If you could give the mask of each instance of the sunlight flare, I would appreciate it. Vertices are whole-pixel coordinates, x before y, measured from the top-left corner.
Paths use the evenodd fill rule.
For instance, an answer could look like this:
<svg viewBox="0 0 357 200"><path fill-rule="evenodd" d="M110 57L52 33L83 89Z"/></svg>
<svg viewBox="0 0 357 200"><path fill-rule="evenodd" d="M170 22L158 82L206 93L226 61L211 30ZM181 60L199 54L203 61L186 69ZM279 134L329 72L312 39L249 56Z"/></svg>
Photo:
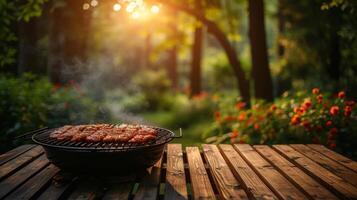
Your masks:
<svg viewBox="0 0 357 200"><path fill-rule="evenodd" d="M157 13L160 11L160 7L157 5L153 5L151 8L151 12L156 14Z"/></svg>
<svg viewBox="0 0 357 200"><path fill-rule="evenodd" d="M121 10L121 5L117 3L113 5L113 10L117 12Z"/></svg>
<svg viewBox="0 0 357 200"><path fill-rule="evenodd" d="M98 1L96 0L92 0L90 3L90 4L92 7L96 7L98 5Z"/></svg>

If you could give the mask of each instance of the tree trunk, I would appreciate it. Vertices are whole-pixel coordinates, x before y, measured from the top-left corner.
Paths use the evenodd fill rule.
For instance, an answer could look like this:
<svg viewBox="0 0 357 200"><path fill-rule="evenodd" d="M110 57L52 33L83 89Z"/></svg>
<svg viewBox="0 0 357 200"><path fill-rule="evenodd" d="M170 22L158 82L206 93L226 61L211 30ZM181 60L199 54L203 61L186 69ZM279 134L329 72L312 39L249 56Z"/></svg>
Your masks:
<svg viewBox="0 0 357 200"><path fill-rule="evenodd" d="M147 33L146 37L145 38L145 44L143 52L144 50L144 61L143 59L144 63L142 64L144 64L144 68L147 69L151 69L151 62L150 57L152 50L152 40L151 33Z"/></svg>
<svg viewBox="0 0 357 200"><path fill-rule="evenodd" d="M168 58L167 63L168 75L171 81L171 86L173 90L179 89L178 88L178 81L177 64L177 46L175 45L170 49L168 51Z"/></svg>
<svg viewBox="0 0 357 200"><path fill-rule="evenodd" d="M331 45L330 49L330 53L329 57L330 57L328 65L327 71L329 75L332 80L336 81L336 83L339 83L340 77L340 70L341 58L340 43L340 39L336 30L332 35Z"/></svg>
<svg viewBox="0 0 357 200"><path fill-rule="evenodd" d="M254 81L254 85L255 97L259 99L263 99L269 101L273 101L273 91L272 80L269 65L267 53L266 35L265 31L264 12L264 5L263 0L249 0L249 32L251 48L252 68L252 76Z"/></svg>
<svg viewBox="0 0 357 200"><path fill-rule="evenodd" d="M197 95L201 93L201 70L202 52L203 54L202 49L204 33L203 27L201 25L197 27L196 26L194 33L194 39L192 49L192 55L191 59L192 59L190 75L190 95L192 96ZM201 12L202 8L202 4L201 0L196 0L195 3L196 8L197 12Z"/></svg>
<svg viewBox="0 0 357 200"><path fill-rule="evenodd" d="M203 23L207 27L207 31L215 37L221 45L224 50L225 51L231 66L233 69L234 74L237 80L238 85L240 94L242 98L246 103L250 104L250 99L249 82L246 78L245 74L238 59L236 50L232 46L223 31L218 27L216 23L206 18L202 13L181 4L177 4L166 1L160 0L147 0L151 2L161 3L175 10L179 10L193 16Z"/></svg>
<svg viewBox="0 0 357 200"><path fill-rule="evenodd" d="M36 29L37 23L37 19L33 18L28 22L22 21L18 22L19 30L18 43L19 41L18 63L18 74L21 74L27 72L36 72L37 65L38 55L37 57L38 52L36 52L37 48L36 49L37 37Z"/></svg>
<svg viewBox="0 0 357 200"><path fill-rule="evenodd" d="M50 79L53 83L61 83L63 82L61 77L63 62L63 41L64 35L62 31L62 21L63 17L62 14L62 9L56 8L49 15L50 20L49 37L49 48L47 69L48 75ZM53 0L52 3L54 3Z"/></svg>
<svg viewBox="0 0 357 200"><path fill-rule="evenodd" d="M170 40L174 41L174 42L173 46L168 49L167 64L167 73L169 78L171 82L171 87L175 92L178 88L178 68L177 70L178 64L178 57L177 59L178 51L177 45L178 41L178 31L177 24L172 23L173 21L174 20L178 17L177 12L173 11L172 13L171 11L171 17L173 20L169 20L167 25L170 31L169 38Z"/></svg>
<svg viewBox="0 0 357 200"><path fill-rule="evenodd" d="M278 45L277 43L278 47L277 50L278 58L282 58L284 55L285 49L281 41L283 33L284 33L285 27L285 20L283 12L283 0L279 0L278 3Z"/></svg>
<svg viewBox="0 0 357 200"><path fill-rule="evenodd" d="M75 77L77 78L79 74L75 73L79 70L75 68L76 62L84 62L86 57L86 52L88 35L90 23L90 18L91 14L90 11L82 9L82 5L87 1L83 0L66 0L66 5L63 7L55 8L52 14L52 21L50 29L50 52L48 64L51 80L55 82L64 82L71 78ZM64 77L64 67L66 67L65 71L69 72Z"/></svg>

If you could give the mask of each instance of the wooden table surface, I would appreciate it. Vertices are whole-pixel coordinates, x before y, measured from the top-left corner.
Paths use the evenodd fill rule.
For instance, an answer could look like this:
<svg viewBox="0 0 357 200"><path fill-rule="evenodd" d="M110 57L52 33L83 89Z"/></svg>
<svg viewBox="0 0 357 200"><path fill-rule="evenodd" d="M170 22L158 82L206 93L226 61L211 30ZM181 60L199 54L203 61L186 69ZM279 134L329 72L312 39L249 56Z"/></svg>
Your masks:
<svg viewBox="0 0 357 200"><path fill-rule="evenodd" d="M33 145L23 145L4 154L0 155L0 199L135 199L272 199L357 199L357 163L320 145L276 145L272 146L260 145L251 146L246 144L230 145L226 144L220 145L202 145L202 151L197 147L188 147L184 148L179 144L169 144L161 160L144 174L128 175L124 177L117 177L79 176L62 171L48 161L41 146Z"/></svg>

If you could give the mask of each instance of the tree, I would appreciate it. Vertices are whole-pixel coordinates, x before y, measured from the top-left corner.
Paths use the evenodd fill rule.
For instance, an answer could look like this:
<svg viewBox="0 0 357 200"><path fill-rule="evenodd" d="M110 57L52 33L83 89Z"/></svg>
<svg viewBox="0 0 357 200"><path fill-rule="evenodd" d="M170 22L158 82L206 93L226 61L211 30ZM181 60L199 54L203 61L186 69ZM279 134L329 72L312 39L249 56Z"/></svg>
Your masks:
<svg viewBox="0 0 357 200"><path fill-rule="evenodd" d="M199 25L195 28L194 33L194 39L192 49L192 55L191 60L192 58L190 77L190 95L192 96L197 95L201 93L201 71L202 51L204 32L204 30L202 26L203 25ZM196 8L197 12L201 12L202 8L202 3L200 0L196 0L195 3Z"/></svg>
<svg viewBox="0 0 357 200"><path fill-rule="evenodd" d="M48 70L50 77L53 82L63 82L69 76L63 77L61 76L63 72L63 67L66 66L73 76L77 77L75 66L77 61L84 62L86 57L86 51L87 41L90 23L91 12L87 10L83 10L82 5L87 1L83 0L78 0L74 1L70 0L66 0L64 6L52 1L54 9L51 15L51 22L49 46Z"/></svg>
<svg viewBox="0 0 357 200"><path fill-rule="evenodd" d="M194 9L192 9L187 6L180 4L173 3L168 1L158 0L148 0L151 2L161 3L173 9L174 10L178 10L186 13L193 16L206 26L208 33L212 34L217 40L221 45L225 52L233 70L235 76L237 80L239 91L242 97L242 100L249 104L250 102L249 82L246 78L245 74L242 68L239 60L237 56L237 53L233 46L230 43L226 35L218 26L215 22L206 18L204 14L198 12Z"/></svg>
<svg viewBox="0 0 357 200"><path fill-rule="evenodd" d="M16 72L16 59L18 47L18 43L17 37L15 33L16 31L14 27L20 22L29 22L32 18L42 16L42 5L48 0L34 0L30 1L16 0L2 0L0 3L0 70L7 71Z"/></svg>
<svg viewBox="0 0 357 200"><path fill-rule="evenodd" d="M249 0L249 4L248 8L249 14L249 32L251 48L252 68L252 75L254 82L254 89L256 98L263 99L269 101L273 101L273 90L271 74L269 66L267 51L266 36L265 30L264 13L264 5L263 0Z"/></svg>

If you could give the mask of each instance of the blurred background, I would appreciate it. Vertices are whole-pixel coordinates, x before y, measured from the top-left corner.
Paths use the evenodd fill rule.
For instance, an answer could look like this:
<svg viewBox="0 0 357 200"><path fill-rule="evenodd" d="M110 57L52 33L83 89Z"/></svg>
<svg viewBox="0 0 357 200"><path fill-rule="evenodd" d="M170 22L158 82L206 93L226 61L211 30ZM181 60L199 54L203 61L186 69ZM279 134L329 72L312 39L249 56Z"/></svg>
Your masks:
<svg viewBox="0 0 357 200"><path fill-rule="evenodd" d="M357 1L349 0L170 0L0 0L0 125L0 152L22 143L14 137L29 131L43 127L56 127L66 124L101 123L137 123L165 127L177 132L182 127L184 137L176 141L188 146L203 143L240 143L263 144L286 143L320 143L356 158L357 125L355 105L357 81Z"/></svg>

